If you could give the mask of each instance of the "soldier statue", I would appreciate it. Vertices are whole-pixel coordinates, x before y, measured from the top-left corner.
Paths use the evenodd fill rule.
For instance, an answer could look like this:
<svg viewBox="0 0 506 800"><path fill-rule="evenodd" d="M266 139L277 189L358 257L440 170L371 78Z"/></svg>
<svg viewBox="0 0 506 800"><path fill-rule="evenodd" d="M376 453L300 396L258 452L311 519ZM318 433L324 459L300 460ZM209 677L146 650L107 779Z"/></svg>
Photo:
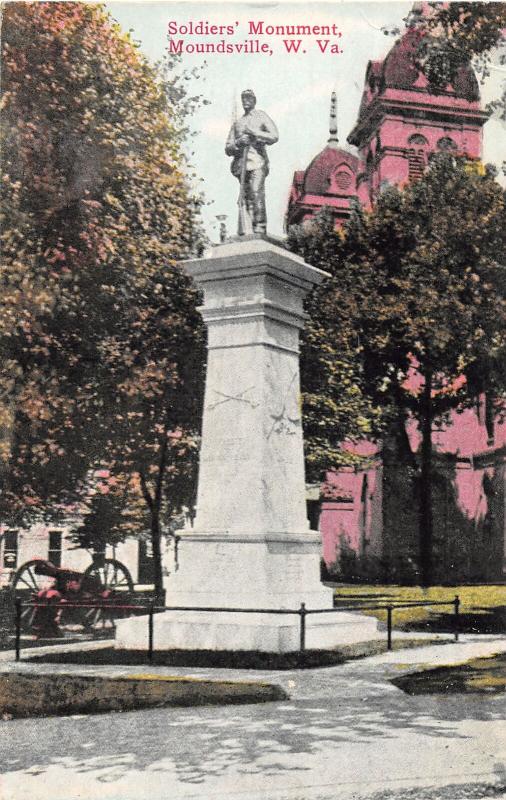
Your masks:
<svg viewBox="0 0 506 800"><path fill-rule="evenodd" d="M233 124L230 130L225 147L226 154L233 157L231 168L232 173L240 181L238 234L242 236L250 233L257 234L266 233L265 179L269 171L269 162L265 146L276 143L279 137L276 125L265 112L256 109L256 98L254 92L248 89L241 93L241 100L245 114Z"/></svg>

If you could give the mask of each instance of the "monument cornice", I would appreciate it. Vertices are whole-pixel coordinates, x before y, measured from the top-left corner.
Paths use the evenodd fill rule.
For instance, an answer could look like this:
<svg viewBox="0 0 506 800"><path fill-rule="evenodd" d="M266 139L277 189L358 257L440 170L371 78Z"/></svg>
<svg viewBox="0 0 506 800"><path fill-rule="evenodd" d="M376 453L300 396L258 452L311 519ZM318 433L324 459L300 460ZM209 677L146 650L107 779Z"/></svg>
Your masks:
<svg viewBox="0 0 506 800"><path fill-rule="evenodd" d="M281 280L286 283L308 291L315 285L319 284L329 275L324 271L306 264L302 258L273 243L269 239L244 237L243 241L231 241L215 247L209 258L181 262L184 269L195 281L200 286L204 287L208 284L228 280L240 280L253 277L268 276Z"/></svg>

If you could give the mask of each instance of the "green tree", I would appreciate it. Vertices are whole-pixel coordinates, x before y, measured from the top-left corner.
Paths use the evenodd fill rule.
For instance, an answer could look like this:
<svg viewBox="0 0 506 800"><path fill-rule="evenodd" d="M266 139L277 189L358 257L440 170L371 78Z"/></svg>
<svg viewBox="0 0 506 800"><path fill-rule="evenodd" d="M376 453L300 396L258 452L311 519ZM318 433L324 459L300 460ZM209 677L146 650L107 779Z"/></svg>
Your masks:
<svg viewBox="0 0 506 800"><path fill-rule="evenodd" d="M335 230L332 213L324 208L309 225L294 226L289 230L288 247L303 257L309 263L328 272L331 276L312 292L306 303L306 310L309 316L301 339L301 376L306 469L309 480L321 481L327 471L343 466L364 464L364 460L350 444L376 437L382 428L382 415L379 405L370 399L365 382L362 334L356 324L364 297L368 294L371 275L348 259L351 243L355 239L350 226L347 239ZM355 225L360 228L360 215L358 210Z"/></svg>
<svg viewBox="0 0 506 800"><path fill-rule="evenodd" d="M126 534L123 517L124 513L128 513L123 504L122 499L113 491L109 490L105 492L99 491L88 496L86 504L81 510L79 521L71 530L71 537L74 543L80 547L90 550L94 553L102 553L106 543L114 546L124 541Z"/></svg>
<svg viewBox="0 0 506 800"><path fill-rule="evenodd" d="M1 514L19 518L85 498L91 471L102 467L124 487L125 504L134 490L143 498L153 540L157 591L162 589L161 534L162 519L188 500L199 430L203 367L203 332L196 306L196 292L176 262L200 250L199 203L188 184L183 148L185 114L198 99L187 96L171 70L164 77L146 62L129 36L123 33L98 4L42 3L8 3L4 9L2 44L3 63L2 80L3 99L2 138L4 176L0 329Z"/></svg>
<svg viewBox="0 0 506 800"><path fill-rule="evenodd" d="M433 3L433 15L427 21L431 37L426 39L421 54L424 67L428 75L432 76L436 82L451 82L457 70L471 60L480 77L484 79L490 75L491 70L506 63L506 9L504 2L455 2L453 3ZM502 120L506 120L506 81L503 81L501 97L491 103L491 110L496 110Z"/></svg>
<svg viewBox="0 0 506 800"><path fill-rule="evenodd" d="M428 586L432 580L432 538L433 428L447 419L449 412L475 402L477 395L485 390L493 396L497 412L504 403L505 381L503 361L506 339L506 284L503 260L506 238L505 193L491 174L479 166L441 154L433 159L425 177L402 190L390 186L380 196L373 212L357 215L348 229L345 247L338 245L335 252L341 260L336 281L341 284L342 276L355 275L359 285L349 287L356 302L343 305L349 318L342 323L343 299L337 292L328 302L339 301L334 313L338 324L356 331L361 340L360 365L364 395L384 410L384 424L400 423L403 428L408 414L417 419L421 435L419 485L419 532L421 581ZM322 260L313 256L314 265L322 266Z"/></svg>
<svg viewBox="0 0 506 800"><path fill-rule="evenodd" d="M506 242L505 193L492 176L477 165L442 155L434 159L425 177L403 190L389 189L379 199L375 209L366 222L365 231L369 246L369 259L375 264L379 296L374 299L375 308L368 307L368 315L373 323L369 330L366 358L370 365L369 375L376 390L390 395L397 406L408 411L418 422L421 434L419 532L421 581L427 586L433 581L432 537L433 430L451 411L474 403L479 392L488 391L493 394L497 408L503 402L505 389L502 361L506 332L505 267L501 263ZM406 359L416 371L416 376L406 369Z"/></svg>

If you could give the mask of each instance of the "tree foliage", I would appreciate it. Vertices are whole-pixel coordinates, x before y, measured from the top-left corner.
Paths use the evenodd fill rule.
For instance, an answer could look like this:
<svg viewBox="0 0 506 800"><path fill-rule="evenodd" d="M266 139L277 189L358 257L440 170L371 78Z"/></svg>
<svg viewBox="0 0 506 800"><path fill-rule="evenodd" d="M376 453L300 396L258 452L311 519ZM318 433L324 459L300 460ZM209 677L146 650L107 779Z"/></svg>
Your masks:
<svg viewBox="0 0 506 800"><path fill-rule="evenodd" d="M499 96L488 104L487 110L505 122L506 118L506 81L503 77L506 63L506 8L504 2L431 2L414 4L422 7L417 13L414 8L406 21L419 25L421 35L415 57L418 68L426 75L433 90L443 89L455 81L461 68L471 63L482 84L492 75L499 78L501 87ZM398 37L401 33L400 27L383 26L382 30L386 35ZM506 162L503 162L503 171L506 167Z"/></svg>
<svg viewBox="0 0 506 800"><path fill-rule="evenodd" d="M429 30L433 35L424 41L423 58L424 69L439 83L451 83L456 72L462 65L472 61L474 67L482 80L488 77L492 70L503 68L506 61L506 8L504 2L454 2L450 3L433 3L433 12L427 21ZM501 119L506 121L506 81L503 81L501 96L491 103L490 110L497 112Z"/></svg>
<svg viewBox="0 0 506 800"><path fill-rule="evenodd" d="M408 377L414 366L420 374L433 373L434 413L439 416L463 402L471 402L486 386L499 397L504 390L501 366L505 315L505 268L502 263L505 243L505 194L492 174L475 164L443 154L434 157L425 176L402 190L390 187L381 194L373 212L364 217L359 239L361 254L356 261L373 269L375 289L368 293L367 305L363 309L366 368L370 388L376 397L389 395L416 415L420 413L420 394Z"/></svg>
<svg viewBox="0 0 506 800"><path fill-rule="evenodd" d="M503 363L506 340L506 286L503 260L506 241L505 193L492 176L478 166L441 155L434 159L426 175L402 191L390 188L380 197L373 213L367 218L364 230L368 262L374 265L377 287L365 309L366 370L374 397L383 393L390 403L410 414L418 421L421 434L419 490L420 503L419 516L420 565L422 582L429 585L432 580L432 435L435 425L446 421L448 413L474 403L479 393L485 391L494 397L497 412L504 403L505 384Z"/></svg>
<svg viewBox="0 0 506 800"><path fill-rule="evenodd" d="M480 392L487 391L494 397L497 411L504 402L505 389L504 358L506 343L506 286L504 256L506 241L506 197L491 172L478 165L442 153L434 157L424 177L402 189L386 187L371 213L356 212L346 230L344 242L329 226L308 235L303 254L314 265L332 270L332 278L321 290L321 308L316 301L315 318L309 330L309 344L315 328L321 339L320 349L329 357L319 361L312 393L320 394L319 413L333 413L332 404L347 396L333 380L332 353L337 360L345 353L360 393L362 407L381 408L385 428L397 422L404 426L408 414L417 419L422 436L420 459L420 557L424 583L431 580L431 523L432 433L435 425L444 422L449 412L473 403ZM358 421L358 409L348 409L346 399L342 407L345 417L351 412L356 417L340 430L349 432ZM319 425L331 438L340 434L332 421L320 420ZM332 439L332 448L339 448L338 438Z"/></svg>
<svg viewBox="0 0 506 800"><path fill-rule="evenodd" d="M130 492L137 491L146 504L159 561L161 515L188 499L169 492L180 488L179 474L192 473L199 426L203 361L203 333L196 307L195 292L177 262L200 248L199 204L186 179L182 144L185 112L192 103L170 71L164 80L98 4L44 2L6 4L3 22L3 107L2 136L4 177L0 330L0 395L3 431L1 481L2 514L25 516L39 508L68 503L87 490L91 469L104 468Z"/></svg>
<svg viewBox="0 0 506 800"><path fill-rule="evenodd" d="M301 377L307 478L317 481L322 479L327 471L343 466L362 463L362 459L351 445L366 438L374 438L382 428L381 410L367 392L363 367L363 341L360 329L356 325L362 303L368 292L370 276L347 259L351 244L334 228L333 215L324 209L310 223L291 227L287 245L311 264L328 272L331 276L312 292L306 303L306 309L309 317L302 335L301 350Z"/></svg>

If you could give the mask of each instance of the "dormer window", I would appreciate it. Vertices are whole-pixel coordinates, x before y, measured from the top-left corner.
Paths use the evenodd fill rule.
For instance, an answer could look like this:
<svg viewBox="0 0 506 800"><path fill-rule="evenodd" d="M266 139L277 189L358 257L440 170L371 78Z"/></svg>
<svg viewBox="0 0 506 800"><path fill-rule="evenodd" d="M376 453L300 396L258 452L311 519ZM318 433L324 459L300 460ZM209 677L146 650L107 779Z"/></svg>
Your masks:
<svg viewBox="0 0 506 800"><path fill-rule="evenodd" d="M352 173L348 166L344 164L340 164L331 174L329 181L329 191L332 193L348 193L348 190L352 187L354 178Z"/></svg>

